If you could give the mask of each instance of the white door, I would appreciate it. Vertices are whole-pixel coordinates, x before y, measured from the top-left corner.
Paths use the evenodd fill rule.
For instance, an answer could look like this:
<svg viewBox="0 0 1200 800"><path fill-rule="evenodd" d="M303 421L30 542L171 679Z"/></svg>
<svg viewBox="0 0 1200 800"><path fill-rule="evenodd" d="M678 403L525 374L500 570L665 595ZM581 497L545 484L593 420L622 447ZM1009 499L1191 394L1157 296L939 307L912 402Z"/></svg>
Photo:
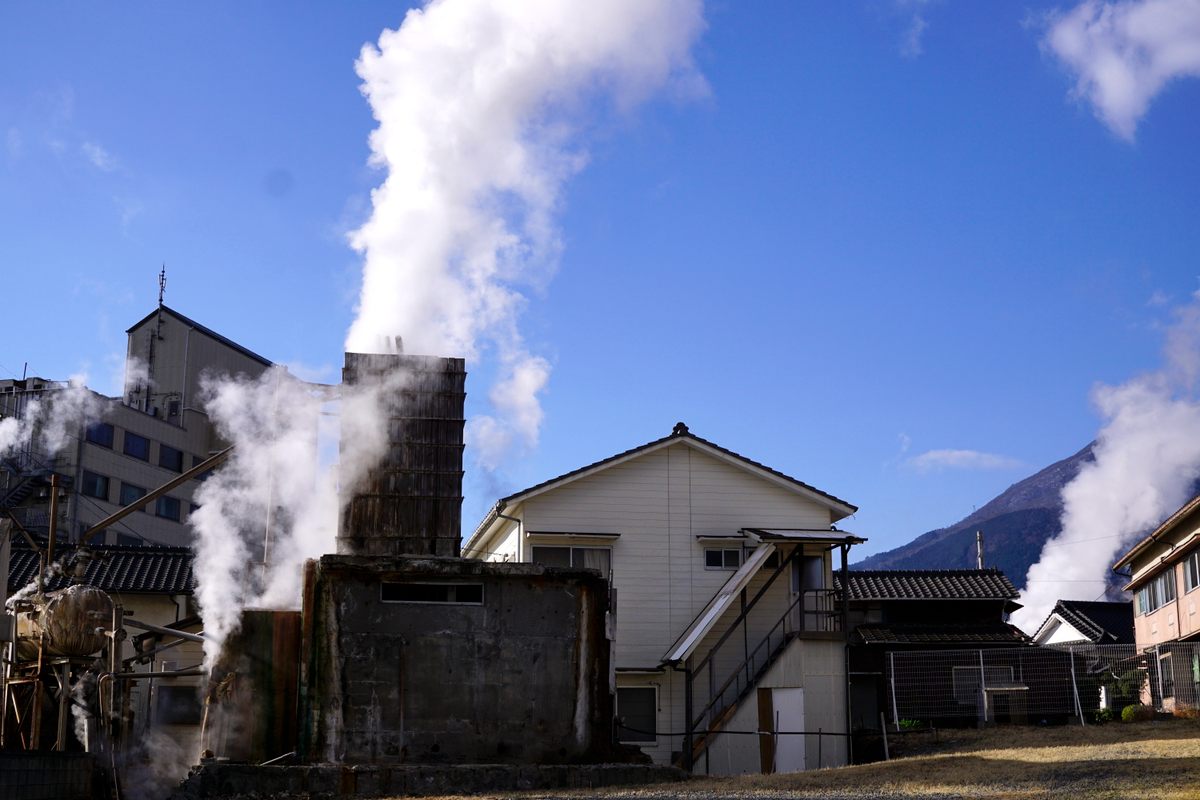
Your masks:
<svg viewBox="0 0 1200 800"><path fill-rule="evenodd" d="M801 771L805 769L806 736L787 732L804 732L804 688L772 688L772 704L776 719L775 731L778 732L775 753L775 772L786 772Z"/></svg>

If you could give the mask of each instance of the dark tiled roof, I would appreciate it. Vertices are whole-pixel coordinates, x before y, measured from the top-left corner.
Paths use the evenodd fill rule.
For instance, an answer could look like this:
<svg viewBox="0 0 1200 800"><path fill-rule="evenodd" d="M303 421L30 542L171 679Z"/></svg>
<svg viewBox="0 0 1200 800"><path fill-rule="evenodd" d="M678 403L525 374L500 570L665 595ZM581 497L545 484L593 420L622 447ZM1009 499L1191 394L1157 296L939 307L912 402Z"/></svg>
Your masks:
<svg viewBox="0 0 1200 800"><path fill-rule="evenodd" d="M1050 616L1056 614L1095 644L1134 644L1134 619L1132 602L1075 601L1059 600Z"/></svg>
<svg viewBox="0 0 1200 800"><path fill-rule="evenodd" d="M107 592L124 593L189 594L193 591L192 551L185 547L139 546L109 545L88 548L89 556L81 582L93 585ZM35 581L38 569L38 554L27 547L13 546L7 587L11 594ZM47 590L62 589L71 582L65 577L56 576L47 582ZM69 570L76 553L65 554L64 563Z"/></svg>
<svg viewBox="0 0 1200 800"><path fill-rule="evenodd" d="M670 435L627 450L576 469L521 490L498 500L485 516L469 539L468 543L483 533L508 504L528 494L614 462L656 447L673 440L691 440L735 459L747 465L764 471L848 509L851 514L859 509L851 503L754 460L695 435L682 423L677 423Z"/></svg>
<svg viewBox="0 0 1200 800"><path fill-rule="evenodd" d="M978 570L917 570L849 571L849 600L1015 600L1019 594L1009 579L998 569ZM841 592L841 575L834 572L834 588Z"/></svg>
<svg viewBox="0 0 1200 800"><path fill-rule="evenodd" d="M269 367L273 365L271 361L196 321L164 305L160 307L163 311L173 316L180 321L252 359L257 361L264 365ZM129 328L125 333L129 333L153 317L158 313L158 306L152 312Z"/></svg>
<svg viewBox="0 0 1200 800"><path fill-rule="evenodd" d="M942 644L1003 644L1016 645L1028 643L1030 638L1016 627L1006 623L990 623L962 624L873 624L859 626L854 633L866 644L910 644L919 645Z"/></svg>

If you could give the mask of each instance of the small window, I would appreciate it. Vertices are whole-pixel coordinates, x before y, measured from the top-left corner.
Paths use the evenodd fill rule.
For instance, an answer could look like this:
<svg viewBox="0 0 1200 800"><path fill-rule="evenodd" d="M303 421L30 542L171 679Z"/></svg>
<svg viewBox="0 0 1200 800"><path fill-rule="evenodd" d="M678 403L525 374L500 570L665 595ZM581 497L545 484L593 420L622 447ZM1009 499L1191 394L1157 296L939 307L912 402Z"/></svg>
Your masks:
<svg viewBox="0 0 1200 800"><path fill-rule="evenodd" d="M150 455L150 440L147 438L128 431L124 434L123 452L127 455L145 461L149 461Z"/></svg>
<svg viewBox="0 0 1200 800"><path fill-rule="evenodd" d="M1139 590L1137 596L1137 613L1143 615L1151 613L1166 604L1175 600L1175 582L1173 569L1168 569L1146 584Z"/></svg>
<svg viewBox="0 0 1200 800"><path fill-rule="evenodd" d="M100 422L89 426L86 431L86 441L93 444L110 449L112 449L114 441L114 427L108 423Z"/></svg>
<svg viewBox="0 0 1200 800"><path fill-rule="evenodd" d="M199 687L192 685L170 685L158 684L154 690L156 696L154 722L161 725L197 725L201 722L202 708Z"/></svg>
<svg viewBox="0 0 1200 800"><path fill-rule="evenodd" d="M725 549L709 548L705 550L705 565L706 569L736 570L741 564L741 549Z"/></svg>
<svg viewBox="0 0 1200 800"><path fill-rule="evenodd" d="M1185 592L1189 592L1200 586L1200 551L1196 551L1189 555L1184 564Z"/></svg>
<svg viewBox="0 0 1200 800"><path fill-rule="evenodd" d="M451 583L411 583L383 582L381 586L381 598L382 602L460 604L481 605L483 601L483 584Z"/></svg>
<svg viewBox="0 0 1200 800"><path fill-rule="evenodd" d="M654 744L657 740L656 730L657 716L657 692L655 687L618 687L617 692L617 738L621 743L644 744Z"/></svg>
<svg viewBox="0 0 1200 800"><path fill-rule="evenodd" d="M85 470L83 472L80 490L82 495L107 501L109 500L109 477L90 472Z"/></svg>
<svg viewBox="0 0 1200 800"><path fill-rule="evenodd" d="M594 569L600 571L602 575L611 580L611 549L595 547L533 546L530 559L535 563L548 566L567 567L578 569Z"/></svg>
<svg viewBox="0 0 1200 800"><path fill-rule="evenodd" d="M136 502L146 494L146 489L138 486L122 482L120 489L120 505L124 507Z"/></svg>
<svg viewBox="0 0 1200 800"><path fill-rule="evenodd" d="M159 444L159 466L180 474L183 470L183 452L165 444Z"/></svg>
<svg viewBox="0 0 1200 800"><path fill-rule="evenodd" d="M191 468L198 466L206 460L206 457L192 454L191 459ZM209 469L198 475L194 476L193 480L203 481L209 478L212 474L213 470Z"/></svg>
<svg viewBox="0 0 1200 800"><path fill-rule="evenodd" d="M180 521L181 509L181 503L179 499L165 495L157 498L155 506L155 512L156 516L172 520L177 522Z"/></svg>

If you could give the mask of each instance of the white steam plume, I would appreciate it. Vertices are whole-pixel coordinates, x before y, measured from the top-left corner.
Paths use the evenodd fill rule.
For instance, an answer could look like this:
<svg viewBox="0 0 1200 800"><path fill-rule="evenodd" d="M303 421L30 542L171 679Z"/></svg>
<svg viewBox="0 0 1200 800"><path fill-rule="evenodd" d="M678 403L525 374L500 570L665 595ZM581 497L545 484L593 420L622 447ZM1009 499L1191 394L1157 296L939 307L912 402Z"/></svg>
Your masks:
<svg viewBox="0 0 1200 800"><path fill-rule="evenodd" d="M606 92L627 109L670 81L694 91L703 85L690 63L689 48L703 26L700 0L608 0L596 4L571 0L434 0L363 49L356 67L378 126L371 136L372 163L387 169L387 179L372 193L373 215L350 239L364 257L363 282L357 317L347 336L347 350L379 353L381 341L402 334L408 352L480 359L486 352L496 357L499 378L489 394L493 413L471 421L468 438L481 466L494 469L509 445L535 446L542 417L539 394L547 384L551 365L526 347L517 322L526 300L519 288L551 270L561 245L554 222L563 184L586 160L573 136L590 98Z"/></svg>
<svg viewBox="0 0 1200 800"><path fill-rule="evenodd" d="M212 666L226 638L237 629L243 608L299 608L303 561L334 551L340 504L338 485L353 487L380 458L387 442L385 398L394 396L407 376L396 374L377 387L342 387L340 401L331 401L324 388L296 380L283 367L273 367L255 380L206 376L202 386L205 408L221 437L236 447L227 462L214 472L195 495L199 508L189 517L195 536L196 595L204 619L206 666ZM340 464L322 464L317 456L340 436ZM334 406L341 406L340 435L332 421Z"/></svg>
<svg viewBox="0 0 1200 800"><path fill-rule="evenodd" d="M0 419L0 458L9 455L28 445L41 457L53 457L78 436L85 425L98 420L112 401L86 388L84 376L72 376L63 387L49 390L28 402L22 415Z"/></svg>
<svg viewBox="0 0 1200 800"><path fill-rule="evenodd" d="M1132 142L1139 121L1146 112L1151 101L1171 81L1179 78L1200 76L1200 0L1126 0L1122 2L1102 2L1087 0L1065 14L1052 14L1050 27L1043 44L1077 76L1074 94L1091 102L1097 116L1116 134Z"/></svg>
<svg viewBox="0 0 1200 800"><path fill-rule="evenodd" d="M1025 606L1014 615L1014 623L1031 633L1046 617L1058 599L1095 600L1104 596L1110 569L1116 558L1150 529L1185 503L1200 472L1200 400L1195 393L1200 372L1200 296L1179 312L1166 340L1164 368L1116 387L1100 386L1093 391L1093 400L1106 421L1093 448L1094 461L1084 464L1075 478L1062 491L1063 507L1060 534L1045 544L1039 561L1031 566L1020 602Z"/></svg>

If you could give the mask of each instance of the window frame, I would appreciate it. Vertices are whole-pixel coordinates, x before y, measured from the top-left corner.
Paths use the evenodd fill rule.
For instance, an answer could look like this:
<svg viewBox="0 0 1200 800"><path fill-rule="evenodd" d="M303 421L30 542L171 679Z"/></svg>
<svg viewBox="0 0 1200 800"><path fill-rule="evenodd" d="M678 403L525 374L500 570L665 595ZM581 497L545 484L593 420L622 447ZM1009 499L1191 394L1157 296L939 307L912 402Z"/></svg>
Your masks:
<svg viewBox="0 0 1200 800"><path fill-rule="evenodd" d="M735 571L741 567L743 562L743 548L715 547L704 547L704 569L711 571ZM717 566L709 564L709 555L720 553L721 566ZM729 563L730 554L735 554L736 558L736 562L731 566Z"/></svg>
<svg viewBox="0 0 1200 800"><path fill-rule="evenodd" d="M81 478L80 494L87 497L107 502L111 502L110 498L111 492L111 480L109 476L97 473L84 469ZM89 487L89 479L95 479L103 482L103 494L97 494L86 491Z"/></svg>
<svg viewBox="0 0 1200 800"><path fill-rule="evenodd" d="M380 584L380 602L392 604L411 605L426 605L483 606L486 598L485 586L482 582L460 581L438 581L434 580L416 581L394 581L382 580ZM408 599L395 597L389 598L385 589L389 587L415 587L413 586L442 588L447 590L447 599ZM478 588L478 599L458 599L459 587L474 589Z"/></svg>
<svg viewBox="0 0 1200 800"><path fill-rule="evenodd" d="M158 466L173 472L181 474L184 470L184 451L161 442L160 441L158 451L159 451ZM177 465L174 463L167 463L165 456L171 453L175 454Z"/></svg>
<svg viewBox="0 0 1200 800"><path fill-rule="evenodd" d="M115 428L111 423L100 421L87 426L85 432L85 441L96 446L112 450L115 442ZM106 435L102 437L97 436L97 431L106 431Z"/></svg>
<svg viewBox="0 0 1200 800"><path fill-rule="evenodd" d="M613 564L612 547L589 545L557 544L531 544L529 553L530 563L538 563L547 566L563 566L556 564L547 564L536 559L535 551L542 549L564 550L568 551L568 565L564 568L579 569L589 568L575 564L575 551L605 551L608 555L608 569L607 574L601 573L605 578L611 582L613 573Z"/></svg>
<svg viewBox="0 0 1200 800"><path fill-rule="evenodd" d="M151 439L131 431L125 430L123 438L123 446L122 451L124 455L149 463L150 461L150 449ZM135 442L139 440L145 443L145 454L144 456L131 449L131 442Z"/></svg>
<svg viewBox="0 0 1200 800"><path fill-rule="evenodd" d="M144 498L147 493L147 489L121 480L119 490L119 505L123 508L136 503L139 499ZM127 489L140 491L140 495L127 500L126 493ZM145 504L136 510L145 511Z"/></svg>
<svg viewBox="0 0 1200 800"><path fill-rule="evenodd" d="M1144 616L1157 612L1158 610L1175 601L1177 597L1176 590L1174 568L1173 564L1140 587L1136 595L1137 605L1137 615Z"/></svg>
<svg viewBox="0 0 1200 800"><path fill-rule="evenodd" d="M179 498L176 498L169 495L160 495L155 501L154 515L160 518L180 522L182 518L182 503ZM164 508L169 509L172 502L174 503L174 515L167 513L163 513Z"/></svg>
<svg viewBox="0 0 1200 800"><path fill-rule="evenodd" d="M632 686L618 686L614 700L615 722L615 734L619 743L629 745L641 747L648 746L652 747L658 745L659 687L654 685L634 685ZM622 731L632 731L622 724L621 705L621 693L632 691L643 692L647 691L651 692L652 702L652 717L653 721L652 732L646 739L635 739L621 738Z"/></svg>
<svg viewBox="0 0 1200 800"><path fill-rule="evenodd" d="M1191 592L1200 586L1200 550L1194 550L1185 559L1183 563L1185 594Z"/></svg>

